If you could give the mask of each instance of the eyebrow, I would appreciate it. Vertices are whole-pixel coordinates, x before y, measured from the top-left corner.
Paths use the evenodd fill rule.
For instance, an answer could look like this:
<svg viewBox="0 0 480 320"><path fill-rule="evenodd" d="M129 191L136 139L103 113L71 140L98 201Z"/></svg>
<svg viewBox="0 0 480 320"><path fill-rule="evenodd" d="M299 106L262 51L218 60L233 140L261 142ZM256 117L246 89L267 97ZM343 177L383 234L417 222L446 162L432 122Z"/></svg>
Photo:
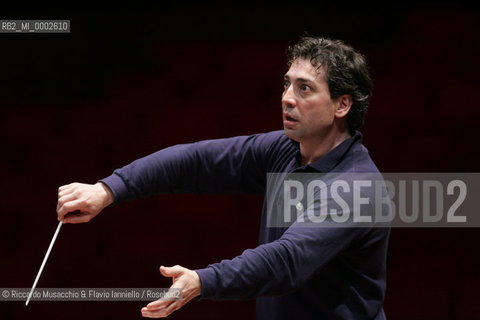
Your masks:
<svg viewBox="0 0 480 320"><path fill-rule="evenodd" d="M310 83L314 83L314 81L310 79L302 78L296 78L295 81L300 82ZM286 73L284 76L285 81L286 80L290 80L289 76Z"/></svg>

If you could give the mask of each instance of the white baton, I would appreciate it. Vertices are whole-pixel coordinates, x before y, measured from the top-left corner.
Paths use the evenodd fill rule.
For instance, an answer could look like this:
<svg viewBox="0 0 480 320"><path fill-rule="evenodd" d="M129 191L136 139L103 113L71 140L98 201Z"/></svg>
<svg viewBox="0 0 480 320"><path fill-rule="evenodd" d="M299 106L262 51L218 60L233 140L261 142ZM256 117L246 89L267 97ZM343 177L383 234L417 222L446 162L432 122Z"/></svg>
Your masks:
<svg viewBox="0 0 480 320"><path fill-rule="evenodd" d="M61 227L63 223L60 221L54 234L50 244L44 258L37 275L30 292L28 296L28 298L25 304L27 307L30 300L34 290L36 286L42 272L47 260L51 250L54 244Z"/></svg>

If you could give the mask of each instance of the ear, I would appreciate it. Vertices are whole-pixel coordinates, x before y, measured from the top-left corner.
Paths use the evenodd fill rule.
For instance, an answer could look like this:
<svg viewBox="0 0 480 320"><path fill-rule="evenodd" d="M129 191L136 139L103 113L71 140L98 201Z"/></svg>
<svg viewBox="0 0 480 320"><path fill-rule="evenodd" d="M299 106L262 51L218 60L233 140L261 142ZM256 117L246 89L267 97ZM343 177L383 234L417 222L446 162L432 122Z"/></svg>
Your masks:
<svg viewBox="0 0 480 320"><path fill-rule="evenodd" d="M346 94L339 96L336 100L335 118L344 118L348 113L351 107L352 103L352 98L349 94Z"/></svg>

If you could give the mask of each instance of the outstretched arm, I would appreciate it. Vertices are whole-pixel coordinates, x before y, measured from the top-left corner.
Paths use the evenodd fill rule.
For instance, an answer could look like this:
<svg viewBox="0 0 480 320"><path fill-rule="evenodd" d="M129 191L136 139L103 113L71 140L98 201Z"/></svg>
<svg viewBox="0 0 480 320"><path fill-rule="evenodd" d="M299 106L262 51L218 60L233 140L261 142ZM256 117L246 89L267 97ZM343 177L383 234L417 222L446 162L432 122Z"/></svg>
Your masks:
<svg viewBox="0 0 480 320"><path fill-rule="evenodd" d="M232 259L227 259L215 264L211 264L207 268L196 270L202 282L202 298L217 299L250 299L265 295L279 295L291 292L301 287L311 279L317 272L340 254L354 242L360 240L367 230L359 228L339 228L301 227L287 230L281 238L275 241L261 245L253 249L247 249L240 255Z"/></svg>
<svg viewBox="0 0 480 320"><path fill-rule="evenodd" d="M278 140L279 132L221 139L201 141L196 143L173 146L159 151L137 160L126 166L117 170L110 176L93 185L75 183L59 187L57 211L59 220L68 223L75 223L88 222L111 203L118 203L159 193L262 193L265 187L266 172L269 160L272 156L271 147ZM76 210L80 213L66 215Z"/></svg>
<svg viewBox="0 0 480 320"><path fill-rule="evenodd" d="M124 167L116 170L111 176L101 180L110 187L114 195L115 203L140 198L159 193L207 193L211 194L246 193L263 193L265 189L266 171L273 152L269 152L281 132L248 136L242 136L223 139L207 140L189 144L178 145L164 149L139 159Z"/></svg>
<svg viewBox="0 0 480 320"><path fill-rule="evenodd" d="M280 295L289 293L299 288L312 279L313 275L352 244L365 237L370 230L366 228L321 228L315 227L296 230L289 229L279 240L246 250L243 254L231 260L226 260L195 271L179 266L159 268L162 275L173 278L172 288L182 288L182 299L174 301L158 300L150 303L141 310L143 317L162 318L181 308L194 298L201 295L202 298L219 299L247 299L265 295ZM381 230L376 230L373 235L368 235L369 243L364 246L365 255L369 253L369 247L381 242L386 233Z"/></svg>

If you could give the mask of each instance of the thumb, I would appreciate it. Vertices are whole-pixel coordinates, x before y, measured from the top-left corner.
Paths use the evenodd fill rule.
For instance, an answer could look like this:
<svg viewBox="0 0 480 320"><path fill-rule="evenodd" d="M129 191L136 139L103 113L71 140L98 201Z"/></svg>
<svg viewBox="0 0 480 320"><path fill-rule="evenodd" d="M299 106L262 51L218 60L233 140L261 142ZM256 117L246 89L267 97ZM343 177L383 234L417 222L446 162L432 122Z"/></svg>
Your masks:
<svg viewBox="0 0 480 320"><path fill-rule="evenodd" d="M160 269L161 274L166 277L176 277L182 274L183 272L183 267L176 265L177 266L169 267L161 266Z"/></svg>

